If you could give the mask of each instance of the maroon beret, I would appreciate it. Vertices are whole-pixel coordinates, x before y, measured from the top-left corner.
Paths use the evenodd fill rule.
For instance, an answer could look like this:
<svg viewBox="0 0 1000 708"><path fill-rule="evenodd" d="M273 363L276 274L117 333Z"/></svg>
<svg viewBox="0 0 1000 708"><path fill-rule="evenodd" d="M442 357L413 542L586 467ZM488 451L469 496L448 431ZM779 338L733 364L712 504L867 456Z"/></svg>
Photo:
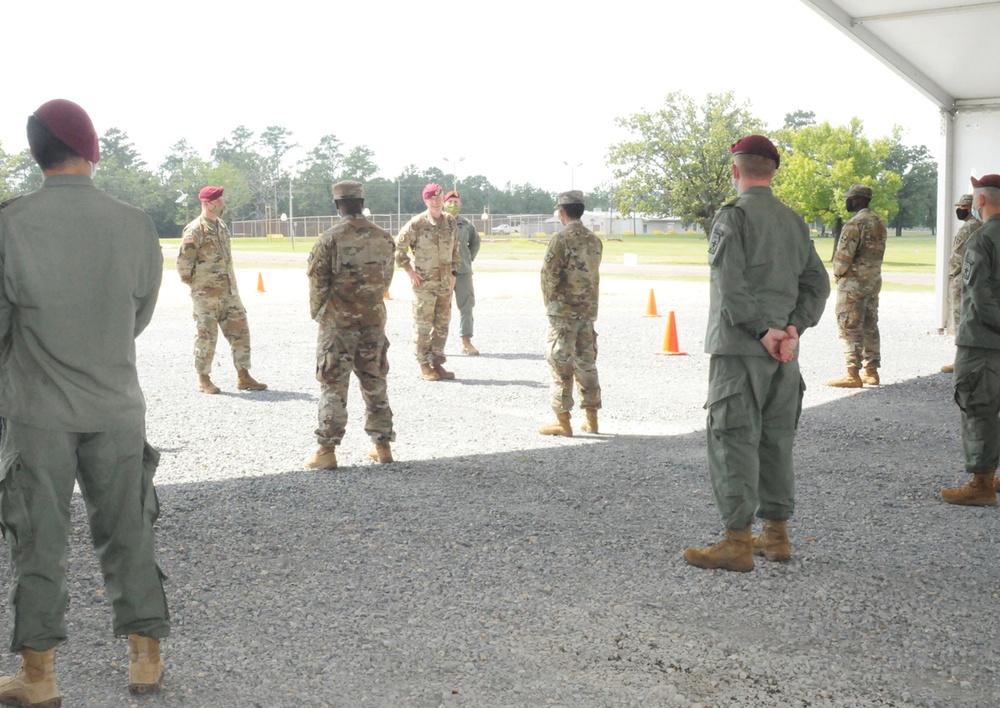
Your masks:
<svg viewBox="0 0 1000 708"><path fill-rule="evenodd" d="M89 115L76 103L63 99L55 99L44 103L33 114L50 129L54 135L79 155L93 164L100 161L100 148L97 134Z"/></svg>
<svg viewBox="0 0 1000 708"><path fill-rule="evenodd" d="M456 199L460 199L459 193L455 190L451 190L444 195L444 201L446 202L450 199L454 198Z"/></svg>
<svg viewBox="0 0 1000 708"><path fill-rule="evenodd" d="M218 186L206 186L201 189L199 193L199 199L203 202L209 202L223 197L224 187Z"/></svg>
<svg viewBox="0 0 1000 708"><path fill-rule="evenodd" d="M439 185L435 183L428 183L424 188L422 192L422 198L425 200L433 196L439 196L443 194L443 188Z"/></svg>
<svg viewBox="0 0 1000 708"><path fill-rule="evenodd" d="M1000 188L1000 175L994 174L988 174L977 180L975 177L971 177L971 183L973 188L987 187Z"/></svg>
<svg viewBox="0 0 1000 708"><path fill-rule="evenodd" d="M776 147L768 138L762 135L753 134L742 138L731 145L730 150L733 155L744 154L753 154L769 158L775 160L776 166L780 165L780 157Z"/></svg>

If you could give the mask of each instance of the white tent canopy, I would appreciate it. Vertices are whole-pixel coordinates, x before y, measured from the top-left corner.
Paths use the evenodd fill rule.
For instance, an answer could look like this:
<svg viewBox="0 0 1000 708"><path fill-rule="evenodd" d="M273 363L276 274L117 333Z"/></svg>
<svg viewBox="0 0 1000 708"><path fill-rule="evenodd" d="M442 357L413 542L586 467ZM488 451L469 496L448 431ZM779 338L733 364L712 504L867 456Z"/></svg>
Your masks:
<svg viewBox="0 0 1000 708"><path fill-rule="evenodd" d="M936 0L802 0L806 4L841 30L925 95L941 110L942 122L939 174L936 286L937 295L936 326L942 327L947 323L946 270L953 236L960 225L954 217L952 206L959 196L971 191L969 176L1000 172L1000 77L993 51L1000 36L1000 1L979 2Z"/></svg>

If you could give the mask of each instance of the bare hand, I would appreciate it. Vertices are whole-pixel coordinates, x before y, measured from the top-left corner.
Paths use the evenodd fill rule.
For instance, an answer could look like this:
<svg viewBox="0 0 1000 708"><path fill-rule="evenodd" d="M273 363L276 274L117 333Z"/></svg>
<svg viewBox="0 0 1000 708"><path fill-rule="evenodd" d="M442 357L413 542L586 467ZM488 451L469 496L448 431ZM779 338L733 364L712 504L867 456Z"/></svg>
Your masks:
<svg viewBox="0 0 1000 708"><path fill-rule="evenodd" d="M412 287L417 287L423 285L424 281L423 277L415 270L408 270L407 273L411 283Z"/></svg>
<svg viewBox="0 0 1000 708"><path fill-rule="evenodd" d="M455 275L451 275L450 278L451 291L453 292L455 288L456 281L457 279Z"/></svg>
<svg viewBox="0 0 1000 708"><path fill-rule="evenodd" d="M779 361L784 361L781 357L780 349L782 341L788 336L785 331L770 327L760 341L771 356Z"/></svg>
<svg viewBox="0 0 1000 708"><path fill-rule="evenodd" d="M786 337L780 342L779 351L779 360L786 363L791 361L794 357L799 339L799 335L797 330L794 326L790 325L785 329Z"/></svg>

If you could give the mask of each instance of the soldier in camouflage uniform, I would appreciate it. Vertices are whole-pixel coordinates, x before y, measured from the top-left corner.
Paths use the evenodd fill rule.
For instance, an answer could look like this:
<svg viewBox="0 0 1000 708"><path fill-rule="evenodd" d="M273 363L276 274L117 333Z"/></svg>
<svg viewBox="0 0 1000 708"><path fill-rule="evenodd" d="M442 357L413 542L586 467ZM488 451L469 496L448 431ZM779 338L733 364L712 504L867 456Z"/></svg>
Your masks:
<svg viewBox="0 0 1000 708"><path fill-rule="evenodd" d="M996 470L1000 455L1000 297L995 286L1000 280L1000 175L990 174L978 179L972 178L973 196L970 210L975 218L983 222L981 227L967 242L962 267L963 287L962 291L961 324L956 336L957 351L954 368L954 400L961 410L962 432L966 472L973 477L962 487L941 489L941 498L948 503L975 506L992 506L997 504L997 487Z"/></svg>
<svg viewBox="0 0 1000 708"><path fill-rule="evenodd" d="M459 213L462 205L461 198L457 191L453 190L445 195L444 211L456 218L460 257L461 263L457 269L454 289L456 305L460 314L460 328L463 353L467 355L479 355L479 351L472 343L474 324L473 311L475 304L472 263L478 254L481 244L481 239L473 223Z"/></svg>
<svg viewBox="0 0 1000 708"><path fill-rule="evenodd" d="M309 257L307 273L309 279L311 317L319 323L316 375L322 386L319 409L319 426L315 433L320 447L306 462L307 467L318 469L336 469L335 449L343 437L347 420L346 404L351 370L357 378L366 406L366 431L375 444L368 457L380 463L392 463L390 442L394 440L392 414L387 395L386 380L388 372L385 295L392 279L395 247L391 235L362 216L364 194L362 184L345 180L333 186L334 200L342 219L318 238Z"/></svg>
<svg viewBox="0 0 1000 708"><path fill-rule="evenodd" d="M224 210L223 187L206 186L200 191L199 198L202 203L202 213L184 228L176 265L182 282L190 287L196 325L196 333L194 349L196 371L199 375L199 388L203 393L218 394L220 389L211 381L210 375L220 327L231 347L233 359L238 374L237 389L242 390L265 390L267 386L250 377L249 370L251 365L250 338L246 311L239 296L233 265L229 231L221 216Z"/></svg>
<svg viewBox="0 0 1000 708"><path fill-rule="evenodd" d="M582 427L583 432L598 433L597 411L602 406L600 385L596 366L597 338L593 323L597 319L599 299L599 272L604 245L580 220L585 208L582 191L574 190L558 194L556 214L565 228L551 239L541 268L541 288L550 324L547 345L547 359L552 377L551 406L558 419L554 424L542 427L539 432L544 435L573 436L569 413L573 406L573 383L575 379L579 391L580 403L586 414L586 421Z"/></svg>
<svg viewBox="0 0 1000 708"><path fill-rule="evenodd" d="M838 286L836 313L840 337L844 343L847 373L844 377L827 381L828 386L843 388L860 388L864 384L879 385L880 343L878 324L879 295L882 283L881 270L886 244L886 229L881 219L868 207L872 197L872 189L863 185L853 185L845 195L847 211L857 213L843 227L834 260L833 274ZM863 362L865 373L859 374Z"/></svg>
<svg viewBox="0 0 1000 708"><path fill-rule="evenodd" d="M443 368L446 358L444 352L451 316L451 299L457 271L461 264L458 248L457 225L454 217L443 211L444 200L443 189L434 182L425 186L422 195L427 210L411 218L397 234L395 263L406 271L413 288L413 311L416 359L421 369L421 379L432 381L455 378L454 374Z"/></svg>
<svg viewBox="0 0 1000 708"><path fill-rule="evenodd" d="M983 224L971 214L972 194L964 194L955 205L957 218L964 223L954 238L952 248L952 254L949 260L949 291L951 307L951 333L956 335L961 319L961 305L963 282L961 275L962 265L966 244L971 237ZM951 373L955 370L952 363L941 367L941 372Z"/></svg>

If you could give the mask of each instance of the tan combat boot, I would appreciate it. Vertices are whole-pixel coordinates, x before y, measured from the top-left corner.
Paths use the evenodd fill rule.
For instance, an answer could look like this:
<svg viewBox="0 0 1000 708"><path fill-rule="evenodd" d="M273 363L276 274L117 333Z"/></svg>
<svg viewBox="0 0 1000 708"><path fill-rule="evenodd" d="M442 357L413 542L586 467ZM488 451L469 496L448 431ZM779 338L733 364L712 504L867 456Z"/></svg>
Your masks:
<svg viewBox="0 0 1000 708"><path fill-rule="evenodd" d="M877 367L869 366L864 367L864 373L860 374L861 381L865 385L872 386L876 386L880 385L880 380Z"/></svg>
<svg viewBox="0 0 1000 708"><path fill-rule="evenodd" d="M859 375L859 367L848 367L846 376L838 379L832 379L826 383L827 386L841 388L863 388L863 382Z"/></svg>
<svg viewBox="0 0 1000 708"><path fill-rule="evenodd" d="M387 443L375 443L375 447L369 451L368 455L370 459L379 463L382 464L392 463L394 461L391 452L390 444L386 442Z"/></svg>
<svg viewBox="0 0 1000 708"><path fill-rule="evenodd" d="M754 567L753 553L751 534L751 526L741 529L727 529L723 540L709 548L688 548L683 555L684 559L690 564L700 568L713 569L721 569L739 572L750 572Z"/></svg>
<svg viewBox="0 0 1000 708"><path fill-rule="evenodd" d="M791 545L787 533L786 520L764 520L762 535L752 537L753 550L755 555L763 555L768 561L781 562L788 562L791 558Z"/></svg>
<svg viewBox="0 0 1000 708"><path fill-rule="evenodd" d="M247 390L258 391L267 389L267 385L257 381L251 376L248 370L244 369L239 369L237 386L238 390Z"/></svg>
<svg viewBox="0 0 1000 708"><path fill-rule="evenodd" d="M0 704L7 706L24 706L34 708L60 708L61 698L54 676L54 665L55 647L41 652L28 649L21 650L22 666L16 675L0 678Z"/></svg>
<svg viewBox="0 0 1000 708"><path fill-rule="evenodd" d="M589 407L585 409L586 417L586 421L582 424L581 428L583 432L594 434L598 434L598 408Z"/></svg>
<svg viewBox="0 0 1000 708"><path fill-rule="evenodd" d="M304 463L307 468L332 470L337 468L337 463L334 446L320 446L310 457L306 458Z"/></svg>
<svg viewBox="0 0 1000 708"><path fill-rule="evenodd" d="M462 339L463 353L467 355L479 355L480 353L478 349L471 343L471 336L463 336Z"/></svg>
<svg viewBox="0 0 1000 708"><path fill-rule="evenodd" d="M432 366L433 369L437 374L441 380L451 380L455 379L455 373L446 370L443 366L443 361L441 362L435 361Z"/></svg>
<svg viewBox="0 0 1000 708"><path fill-rule="evenodd" d="M954 373L954 366L953 364L949 364L941 367L940 371L943 373Z"/></svg>
<svg viewBox="0 0 1000 708"><path fill-rule="evenodd" d="M972 480L962 487L942 489L940 493L942 500L951 504L977 506L993 506L997 505L995 468L975 473Z"/></svg>
<svg viewBox="0 0 1000 708"><path fill-rule="evenodd" d="M209 374L199 374L199 388L201 392L208 394L218 394L221 390L212 381Z"/></svg>
<svg viewBox="0 0 1000 708"><path fill-rule="evenodd" d="M441 377L437 372L430 364L423 363L420 365L421 371L420 378L428 381L439 381Z"/></svg>
<svg viewBox="0 0 1000 708"><path fill-rule="evenodd" d="M129 645L129 692L135 695L154 693L159 691L164 673L164 667L160 654L160 640L131 633L128 637Z"/></svg>
<svg viewBox="0 0 1000 708"><path fill-rule="evenodd" d="M544 426L539 429L539 434L548 435L572 437L573 434L570 422L570 413L566 412L557 414L557 422L550 425Z"/></svg>

